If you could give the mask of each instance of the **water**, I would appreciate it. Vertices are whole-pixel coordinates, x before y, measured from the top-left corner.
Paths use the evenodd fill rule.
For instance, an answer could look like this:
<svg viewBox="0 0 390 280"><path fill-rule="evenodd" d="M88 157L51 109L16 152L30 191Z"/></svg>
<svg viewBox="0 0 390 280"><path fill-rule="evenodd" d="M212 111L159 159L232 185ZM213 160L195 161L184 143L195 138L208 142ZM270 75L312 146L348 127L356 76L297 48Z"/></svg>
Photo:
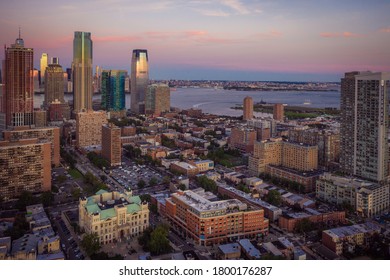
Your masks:
<svg viewBox="0 0 390 280"><path fill-rule="evenodd" d="M324 108L326 107L339 108L340 104L340 92L336 91L317 91L313 92L307 91L252 91L218 90L202 88L179 88L175 91L171 91L171 106L183 109L196 108L202 109L206 113L211 113L219 115L223 115L238 116L242 115L242 111L229 108L242 104L244 97L249 96L253 98L254 103L262 101L269 103L280 103L287 104L291 106L304 106L316 108ZM34 107L38 108L42 105L44 98L44 94L36 94L34 98ZM126 94L126 108L130 108L130 94ZM73 100L73 94L65 94L65 101ZM101 94L95 94L92 99L97 100L101 98ZM304 103L311 103L305 105Z"/></svg>

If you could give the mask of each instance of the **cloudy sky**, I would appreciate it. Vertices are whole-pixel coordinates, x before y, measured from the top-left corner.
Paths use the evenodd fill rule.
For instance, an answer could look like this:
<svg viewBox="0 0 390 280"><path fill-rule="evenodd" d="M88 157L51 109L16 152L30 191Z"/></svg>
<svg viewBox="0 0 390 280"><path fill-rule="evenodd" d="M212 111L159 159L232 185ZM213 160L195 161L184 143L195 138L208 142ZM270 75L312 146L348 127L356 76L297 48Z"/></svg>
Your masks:
<svg viewBox="0 0 390 280"><path fill-rule="evenodd" d="M390 1L382 0L329 0L325 1L305 0L133 0L94 0L88 1L74 0L0 1L0 43L8 46L15 41L20 26L26 47L34 47L34 64L38 68L40 55L46 51L50 57L57 56L64 68L69 67L72 59L72 44L74 31L87 31L92 33L93 43L93 62L105 69L122 69L130 71L131 49L148 48L151 77L155 79L206 79L309 81L339 81L344 72L355 70L390 71ZM0 52L0 59L4 59L4 53Z"/></svg>

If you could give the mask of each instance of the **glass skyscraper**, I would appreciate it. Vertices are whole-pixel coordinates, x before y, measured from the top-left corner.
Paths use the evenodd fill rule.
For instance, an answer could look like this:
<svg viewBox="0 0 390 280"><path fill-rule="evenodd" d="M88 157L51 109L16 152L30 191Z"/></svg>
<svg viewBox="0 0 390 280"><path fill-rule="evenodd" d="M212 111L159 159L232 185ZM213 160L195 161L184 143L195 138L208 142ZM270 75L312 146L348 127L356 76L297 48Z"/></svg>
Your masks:
<svg viewBox="0 0 390 280"><path fill-rule="evenodd" d="M138 114L145 114L145 97L146 91L149 81L149 76L148 55L147 50L143 49L135 49L133 51L131 65L131 112Z"/></svg>
<svg viewBox="0 0 390 280"><path fill-rule="evenodd" d="M73 82L73 87L74 113L92 110L92 46L91 33L87 32L82 32L76 31L74 35L73 48L73 60L72 64Z"/></svg>
<svg viewBox="0 0 390 280"><path fill-rule="evenodd" d="M103 70L101 76L101 91L102 95L101 104L102 109L109 111L120 111L125 109L125 80L127 75L127 71L121 70Z"/></svg>

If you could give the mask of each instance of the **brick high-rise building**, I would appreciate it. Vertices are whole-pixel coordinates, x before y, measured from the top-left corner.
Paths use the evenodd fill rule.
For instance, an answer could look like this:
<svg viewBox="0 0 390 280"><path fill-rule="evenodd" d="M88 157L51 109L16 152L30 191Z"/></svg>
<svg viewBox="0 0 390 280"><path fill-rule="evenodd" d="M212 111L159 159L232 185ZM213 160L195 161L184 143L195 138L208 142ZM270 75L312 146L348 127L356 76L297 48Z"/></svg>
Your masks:
<svg viewBox="0 0 390 280"><path fill-rule="evenodd" d="M118 127L111 123L110 124L106 124L102 126L102 156L109 162L111 166L116 166L121 165L122 148L121 143L121 128Z"/></svg>
<svg viewBox="0 0 390 280"><path fill-rule="evenodd" d="M12 130L8 130L4 131L3 136L4 134L4 140L8 141L13 142L23 139L30 139L37 138L41 142L46 142L46 141L50 142L51 150L51 161L53 166L59 166L60 162L60 129L57 127L33 128L21 127L20 128L16 128Z"/></svg>
<svg viewBox="0 0 390 280"><path fill-rule="evenodd" d="M107 124L107 116L106 112L102 111L89 111L87 112L81 112L76 114L76 146L81 148L91 146L98 146L102 144L102 125Z"/></svg>
<svg viewBox="0 0 390 280"><path fill-rule="evenodd" d="M5 57L4 66L5 70L3 74L5 83L5 105L4 109L6 117L6 126L9 127L30 125L34 123L33 111L34 111L33 101L34 97L33 70L33 48L24 48L24 42L19 33L19 37L16 39L15 43L5 49Z"/></svg>
<svg viewBox="0 0 390 280"><path fill-rule="evenodd" d="M243 103L243 119L244 121L249 120L253 118L253 98L248 96L244 98Z"/></svg>
<svg viewBox="0 0 390 280"><path fill-rule="evenodd" d="M341 137L340 148L341 152L340 157L340 165L342 170L347 174L378 182L383 182L388 178L389 172L388 164L389 160L388 127L388 97L390 86L390 73L354 72L345 73L345 77L341 80L341 102L340 106L341 116L340 139Z"/></svg>
<svg viewBox="0 0 390 280"><path fill-rule="evenodd" d="M0 196L7 200L19 197L23 191L28 191L35 193L47 191L51 191L51 149L50 142L39 142L38 139L22 139L24 140L9 142L11 141L0 141Z"/></svg>
<svg viewBox="0 0 390 280"><path fill-rule="evenodd" d="M237 127L233 127L231 133L231 137L230 135L228 146L229 144L229 148L234 148L246 153L254 151L253 150L253 146L257 136L255 130L250 128Z"/></svg>
<svg viewBox="0 0 390 280"><path fill-rule="evenodd" d="M278 121L283 122L284 118L284 105L282 104L276 103L278 104L274 104L273 109L273 118Z"/></svg>

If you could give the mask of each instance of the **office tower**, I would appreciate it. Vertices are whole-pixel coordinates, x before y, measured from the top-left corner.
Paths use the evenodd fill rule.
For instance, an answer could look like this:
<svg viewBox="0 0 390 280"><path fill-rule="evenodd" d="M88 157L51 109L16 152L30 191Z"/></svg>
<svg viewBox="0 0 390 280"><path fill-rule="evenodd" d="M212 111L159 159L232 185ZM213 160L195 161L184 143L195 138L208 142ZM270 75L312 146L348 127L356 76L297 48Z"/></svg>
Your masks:
<svg viewBox="0 0 390 280"><path fill-rule="evenodd" d="M277 103L279 104L274 104L273 111L273 118L278 121L282 122L284 119L284 106L285 105Z"/></svg>
<svg viewBox="0 0 390 280"><path fill-rule="evenodd" d="M389 174L388 165L389 156L388 133L388 101L390 73L354 72L345 73L345 77L341 81L341 106L340 148L341 152L340 157L340 165L342 170L349 175L354 175L366 179L379 182L385 181Z"/></svg>
<svg viewBox="0 0 390 280"><path fill-rule="evenodd" d="M58 64L49 64L47 68L46 67L45 80L45 98L44 103L45 107L48 107L51 103L55 101L59 101L63 103L65 102L64 97L64 76L62 67Z"/></svg>
<svg viewBox="0 0 390 280"><path fill-rule="evenodd" d="M51 60L51 64L59 64L59 58L57 57L52 57Z"/></svg>
<svg viewBox="0 0 390 280"><path fill-rule="evenodd" d="M39 92L40 90L40 71L39 71L36 69L34 69L33 72L33 88L34 92Z"/></svg>
<svg viewBox="0 0 390 280"><path fill-rule="evenodd" d="M133 113L140 114L145 114L145 96L147 87L149 80L149 76L148 55L147 50L135 49L133 51L131 65L131 109Z"/></svg>
<svg viewBox="0 0 390 280"><path fill-rule="evenodd" d="M168 85L162 84L156 85L158 84L152 84L154 85L149 85L147 88L145 99L145 112L146 114L150 114L158 116L163 112L169 112L170 110L170 89Z"/></svg>
<svg viewBox="0 0 390 280"><path fill-rule="evenodd" d="M17 141L0 141L0 196L7 200L19 197L23 191L29 191L35 193L39 192L50 191L51 187L51 151L50 142L39 142L38 139L25 139Z"/></svg>
<svg viewBox="0 0 390 280"><path fill-rule="evenodd" d="M116 126L111 123L102 126L102 157L106 159L110 164L112 166L116 166L121 165L122 160L121 159L122 154L121 137L121 128Z"/></svg>
<svg viewBox="0 0 390 280"><path fill-rule="evenodd" d="M243 103L243 119L244 121L249 120L253 118L253 98L248 96L244 98Z"/></svg>
<svg viewBox="0 0 390 280"><path fill-rule="evenodd" d="M5 49L5 71L4 75L5 85L5 105L6 123L7 127L21 126L33 124L33 102L34 96L33 69L33 48L24 48L24 42L19 33L19 37L16 39L15 43Z"/></svg>
<svg viewBox="0 0 390 280"><path fill-rule="evenodd" d="M90 146L97 146L101 145L102 141L102 125L107 124L107 117L106 112L102 111L89 111L87 112L81 112L76 114L76 143L77 147L82 148Z"/></svg>
<svg viewBox="0 0 390 280"><path fill-rule="evenodd" d="M48 65L48 54L46 53L42 53L42 55L40 61L40 70L41 80L41 84L44 84L45 80L45 72Z"/></svg>
<svg viewBox="0 0 390 280"><path fill-rule="evenodd" d="M72 69L70 68L66 68L67 77L68 81L72 81Z"/></svg>
<svg viewBox="0 0 390 280"><path fill-rule="evenodd" d="M74 104L73 112L77 113L85 111L92 110L92 46L91 33L87 32L82 32L76 31L74 35L73 48L73 61L72 65L73 83L73 97Z"/></svg>
<svg viewBox="0 0 390 280"><path fill-rule="evenodd" d="M50 142L51 150L51 161L53 166L59 166L60 162L60 129L57 127L46 127L42 128L20 128L11 130L7 130L3 132L4 140L8 141L13 142L24 139L38 139L39 142Z"/></svg>
<svg viewBox="0 0 390 280"><path fill-rule="evenodd" d="M101 109L109 111L115 111L117 112L125 109L125 92L124 88L125 84L125 79L128 71L120 70L103 70L101 76L101 91L102 95L101 102Z"/></svg>

